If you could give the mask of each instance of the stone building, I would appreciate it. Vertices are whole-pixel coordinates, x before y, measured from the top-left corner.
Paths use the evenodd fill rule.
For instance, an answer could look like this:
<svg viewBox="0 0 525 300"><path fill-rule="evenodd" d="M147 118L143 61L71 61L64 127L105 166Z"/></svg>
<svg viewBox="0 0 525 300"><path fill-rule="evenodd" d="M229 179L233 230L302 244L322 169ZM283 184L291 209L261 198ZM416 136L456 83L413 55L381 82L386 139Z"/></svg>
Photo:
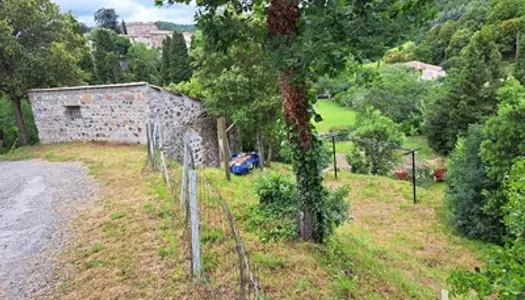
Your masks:
<svg viewBox="0 0 525 300"><path fill-rule="evenodd" d="M207 115L202 103L198 100L192 99L182 94L175 94L144 82L123 84L73 87L29 90L28 95L31 103L40 140L43 144L74 141L105 141L123 143L132 143L147 144L147 138L146 127L148 123L157 123L160 129L162 145L161 146L167 156L180 161L183 159L183 143L189 143L193 151L194 160L197 166L216 166L219 162L216 119Z"/></svg>
<svg viewBox="0 0 525 300"><path fill-rule="evenodd" d="M127 35L125 35L130 41L132 43L142 43L151 48L161 48L164 40L165 39L172 34L172 31L160 30L154 23L142 22L130 22L126 24ZM192 33L184 32L183 35L187 45L189 48L190 42L191 44Z"/></svg>

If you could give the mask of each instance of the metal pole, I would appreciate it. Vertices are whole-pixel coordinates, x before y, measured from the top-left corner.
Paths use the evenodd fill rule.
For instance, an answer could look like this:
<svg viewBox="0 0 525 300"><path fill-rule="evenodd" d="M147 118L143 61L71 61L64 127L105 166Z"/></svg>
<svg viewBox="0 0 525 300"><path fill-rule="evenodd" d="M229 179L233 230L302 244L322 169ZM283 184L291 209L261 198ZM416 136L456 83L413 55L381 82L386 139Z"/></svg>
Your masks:
<svg viewBox="0 0 525 300"><path fill-rule="evenodd" d="M338 177L337 168L336 154L336 151L335 136L332 136L333 153L334 167L335 179L339 178Z"/></svg>
<svg viewBox="0 0 525 300"><path fill-rule="evenodd" d="M415 158L415 154L416 150L412 150L412 170L413 188L413 200L415 205L417 203L416 192L416 173Z"/></svg>

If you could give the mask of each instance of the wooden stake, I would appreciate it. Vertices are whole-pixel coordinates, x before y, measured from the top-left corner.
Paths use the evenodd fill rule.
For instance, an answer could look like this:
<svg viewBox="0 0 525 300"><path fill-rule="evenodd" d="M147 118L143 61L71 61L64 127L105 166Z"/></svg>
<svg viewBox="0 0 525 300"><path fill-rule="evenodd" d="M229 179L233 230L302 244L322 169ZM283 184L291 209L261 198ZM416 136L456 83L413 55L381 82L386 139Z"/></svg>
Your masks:
<svg viewBox="0 0 525 300"><path fill-rule="evenodd" d="M224 117L222 117L218 119L218 127L220 139L220 143L222 158L223 161L226 178L229 182L231 179L229 161L230 156L226 132L226 121Z"/></svg>

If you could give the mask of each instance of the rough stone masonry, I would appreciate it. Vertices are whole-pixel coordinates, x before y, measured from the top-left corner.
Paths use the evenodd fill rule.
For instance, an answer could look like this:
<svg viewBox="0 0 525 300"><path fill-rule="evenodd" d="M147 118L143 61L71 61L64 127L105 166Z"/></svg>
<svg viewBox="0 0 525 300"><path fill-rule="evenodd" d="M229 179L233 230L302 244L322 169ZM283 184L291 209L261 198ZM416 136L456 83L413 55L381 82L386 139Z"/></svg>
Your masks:
<svg viewBox="0 0 525 300"><path fill-rule="evenodd" d="M183 146L185 142L191 145L193 156L196 166L215 166L219 164L216 119L206 114L203 104L198 100L192 99L182 94L173 93L144 82L123 84L73 87L29 90L28 94L32 107L40 141L45 144L75 141L102 141L147 144L147 138L146 127L148 122L156 123L160 126L162 138L162 148L168 157L181 161L183 157Z"/></svg>

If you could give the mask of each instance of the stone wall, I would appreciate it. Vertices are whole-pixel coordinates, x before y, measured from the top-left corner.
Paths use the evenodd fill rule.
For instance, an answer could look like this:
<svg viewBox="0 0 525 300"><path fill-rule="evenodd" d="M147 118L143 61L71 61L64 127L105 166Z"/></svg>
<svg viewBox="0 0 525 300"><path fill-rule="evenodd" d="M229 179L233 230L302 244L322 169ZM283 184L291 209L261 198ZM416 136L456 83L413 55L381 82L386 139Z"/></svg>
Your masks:
<svg viewBox="0 0 525 300"><path fill-rule="evenodd" d="M183 146L185 142L191 146L194 162L197 167L204 166L217 166L219 163L219 153L217 135L217 122L215 117L208 116L201 102L190 98L182 94L174 94L161 89L151 88L149 93L150 120L157 122L160 127L162 134L163 149L167 155L179 161L183 161Z"/></svg>
<svg viewBox="0 0 525 300"><path fill-rule="evenodd" d="M144 83L107 86L94 86L52 89L33 90L28 93L33 110L36 125L38 129L40 142L45 144L50 143L74 141L106 141L128 143L146 143L145 125L148 119L148 86ZM69 115L69 110L80 107L80 116L76 117Z"/></svg>
<svg viewBox="0 0 525 300"><path fill-rule="evenodd" d="M162 135L162 147L168 157L182 162L183 156L183 142L190 144L196 166L215 166L219 164L219 158L216 123L216 119L207 115L203 105L199 100L195 100L181 94L174 94L145 83L122 84L33 90L28 92L41 142L45 144L50 143L77 141L106 141L124 143L147 144L146 123L157 123L160 127Z"/></svg>

